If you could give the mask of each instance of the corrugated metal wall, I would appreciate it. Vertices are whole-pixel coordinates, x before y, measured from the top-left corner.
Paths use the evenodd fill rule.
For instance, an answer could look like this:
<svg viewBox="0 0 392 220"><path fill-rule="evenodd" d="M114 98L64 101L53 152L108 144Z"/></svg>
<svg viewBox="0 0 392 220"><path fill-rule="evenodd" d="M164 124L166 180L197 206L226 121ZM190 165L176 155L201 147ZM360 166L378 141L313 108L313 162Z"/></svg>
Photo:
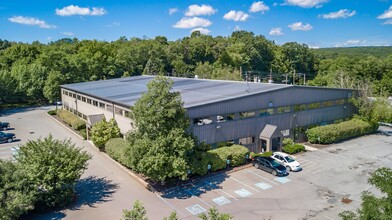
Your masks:
<svg viewBox="0 0 392 220"><path fill-rule="evenodd" d="M350 102L343 105L337 105L329 107L323 107L316 109L309 109L302 111L277 114L266 116L258 116L258 113L253 117L217 123L217 122L206 125L194 125L192 129L194 134L202 141L210 144L225 141L236 140L240 138L253 136L256 140L256 144L259 135L266 124L270 124L278 126L278 131L300 127L329 122L340 119L344 119L352 116L356 109ZM348 90L298 87L293 87L287 89L261 94L239 99L188 109L188 113L191 118L199 118L217 115L258 110L268 108L269 103L272 102L274 108L284 106L303 104L333 100L346 99L351 95L352 91Z"/></svg>

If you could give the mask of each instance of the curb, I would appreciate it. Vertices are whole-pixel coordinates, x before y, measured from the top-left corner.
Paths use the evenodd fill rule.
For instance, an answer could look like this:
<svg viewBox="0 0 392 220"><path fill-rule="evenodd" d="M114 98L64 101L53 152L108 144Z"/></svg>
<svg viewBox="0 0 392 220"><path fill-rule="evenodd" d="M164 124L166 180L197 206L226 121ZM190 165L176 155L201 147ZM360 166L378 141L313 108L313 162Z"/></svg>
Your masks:
<svg viewBox="0 0 392 220"><path fill-rule="evenodd" d="M105 157L109 159L121 169L124 171L133 178L140 184L147 189L152 192L157 192L151 185L139 177L134 173L127 168L116 161L108 155L105 153L101 151L96 147L95 146L92 141L88 140L86 140L80 135L72 129L67 126L59 121L55 118L50 115L46 112L46 115L50 118L55 121L59 124L64 127L71 132L81 139L86 141L90 143L93 146L91 147Z"/></svg>

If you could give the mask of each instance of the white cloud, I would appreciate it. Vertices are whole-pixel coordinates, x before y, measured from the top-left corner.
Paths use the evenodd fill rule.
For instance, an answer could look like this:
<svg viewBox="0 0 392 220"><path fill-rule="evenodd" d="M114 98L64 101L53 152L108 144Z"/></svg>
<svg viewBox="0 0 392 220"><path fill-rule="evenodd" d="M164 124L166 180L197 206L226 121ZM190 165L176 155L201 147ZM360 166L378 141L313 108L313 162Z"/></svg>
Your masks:
<svg viewBox="0 0 392 220"><path fill-rule="evenodd" d="M392 19L392 6L390 6L388 10L384 11L385 12L377 17L379 19Z"/></svg>
<svg viewBox="0 0 392 220"><path fill-rule="evenodd" d="M273 4L274 7L278 6L278 3L276 2L274 3Z"/></svg>
<svg viewBox="0 0 392 220"><path fill-rule="evenodd" d="M238 25L234 27L234 31L240 31L241 30L240 25L239 27Z"/></svg>
<svg viewBox="0 0 392 220"><path fill-rule="evenodd" d="M51 29L56 28L56 26L54 25L50 25L45 22L45 21L37 19L37 18L28 17L20 16L15 16L7 19L10 20L8 21L15 23L34 26L39 26L40 28Z"/></svg>
<svg viewBox="0 0 392 220"><path fill-rule="evenodd" d="M174 25L172 26L175 28L188 28L203 27L207 27L213 24L212 23L212 22L206 19L197 17L191 17L193 18L185 17L187 18L183 18Z"/></svg>
<svg viewBox="0 0 392 220"><path fill-rule="evenodd" d="M192 33L196 31L198 31L202 34L208 35L211 31L209 29L198 27L200 28L195 28L190 31Z"/></svg>
<svg viewBox="0 0 392 220"><path fill-rule="evenodd" d="M319 49L320 47L321 46L315 45L309 45L308 43L308 47L312 49Z"/></svg>
<svg viewBox="0 0 392 220"><path fill-rule="evenodd" d="M388 20L386 20L383 24L385 25L392 24L392 19Z"/></svg>
<svg viewBox="0 0 392 220"><path fill-rule="evenodd" d="M62 32L63 35L70 36L74 36L74 33L72 32Z"/></svg>
<svg viewBox="0 0 392 220"><path fill-rule="evenodd" d="M238 11L232 10L231 11L225 14L223 18L227 20L242 21L246 21L248 18L250 16L242 11Z"/></svg>
<svg viewBox="0 0 392 220"><path fill-rule="evenodd" d="M285 3L288 5L298 6L301 7L306 8L321 7L323 3L325 3L329 1L330 0L285 0Z"/></svg>
<svg viewBox="0 0 392 220"><path fill-rule="evenodd" d="M366 44L367 40L363 40L363 41L357 39L355 40L347 40L347 41L343 43L339 43L335 44L335 47L343 47L358 46L366 46Z"/></svg>
<svg viewBox="0 0 392 220"><path fill-rule="evenodd" d="M113 22L112 24L106 25L104 26L109 28L116 27L120 26L120 23L118 22Z"/></svg>
<svg viewBox="0 0 392 220"><path fill-rule="evenodd" d="M173 15L174 13L178 12L178 9L176 8L169 8L169 15Z"/></svg>
<svg viewBox="0 0 392 220"><path fill-rule="evenodd" d="M331 19L346 18L354 16L356 13L356 11L354 10L350 12L348 9L341 9L341 10L334 12L332 12L328 14L319 15L319 17L321 17L325 19Z"/></svg>
<svg viewBox="0 0 392 220"><path fill-rule="evenodd" d="M78 6L70 5L60 9L56 9L56 15L63 16L83 15L95 16L99 16L103 15L107 13L105 9L103 8L98 8L94 7L91 9L87 7L83 8Z"/></svg>
<svg viewBox="0 0 392 220"><path fill-rule="evenodd" d="M265 5L263 1L257 1L259 2L254 2L251 6L249 10L249 11L254 13L257 12L261 11L263 14L265 11L269 11L269 6Z"/></svg>
<svg viewBox="0 0 392 220"><path fill-rule="evenodd" d="M303 31L308 31L314 28L309 24L305 24L307 25L302 24L302 22L296 22L287 26L291 28L291 30L296 31L298 30Z"/></svg>
<svg viewBox="0 0 392 220"><path fill-rule="evenodd" d="M206 15L210 15L214 14L217 10L212 7L213 6L203 4L203 5L200 6L196 5L191 5L189 6L187 12L186 10L185 16L193 16Z"/></svg>
<svg viewBox="0 0 392 220"><path fill-rule="evenodd" d="M276 36L280 36L285 34L283 33L281 28L272 28L270 32L269 31L269 35Z"/></svg>

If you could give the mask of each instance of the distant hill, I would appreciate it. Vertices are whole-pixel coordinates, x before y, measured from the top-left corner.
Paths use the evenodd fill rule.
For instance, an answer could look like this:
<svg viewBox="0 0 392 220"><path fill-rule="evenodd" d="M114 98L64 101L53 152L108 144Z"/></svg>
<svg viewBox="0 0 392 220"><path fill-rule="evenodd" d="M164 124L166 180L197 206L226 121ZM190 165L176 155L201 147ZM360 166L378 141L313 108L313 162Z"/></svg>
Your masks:
<svg viewBox="0 0 392 220"><path fill-rule="evenodd" d="M384 58L392 54L392 46L371 46L367 47L350 47L340 48L342 47L336 48L329 48L311 49L314 54L322 59L334 58L339 56L358 57L374 56L378 58Z"/></svg>

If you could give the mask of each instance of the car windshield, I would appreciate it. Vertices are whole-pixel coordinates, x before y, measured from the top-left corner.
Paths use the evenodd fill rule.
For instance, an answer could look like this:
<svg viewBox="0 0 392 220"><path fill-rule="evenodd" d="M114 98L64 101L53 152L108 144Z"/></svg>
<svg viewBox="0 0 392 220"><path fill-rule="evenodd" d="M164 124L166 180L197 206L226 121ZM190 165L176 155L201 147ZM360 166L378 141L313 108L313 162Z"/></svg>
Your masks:
<svg viewBox="0 0 392 220"><path fill-rule="evenodd" d="M288 163L295 162L295 160L289 156L286 156L285 159Z"/></svg>
<svg viewBox="0 0 392 220"><path fill-rule="evenodd" d="M273 167L275 167L282 166L280 164L273 160L270 161Z"/></svg>

